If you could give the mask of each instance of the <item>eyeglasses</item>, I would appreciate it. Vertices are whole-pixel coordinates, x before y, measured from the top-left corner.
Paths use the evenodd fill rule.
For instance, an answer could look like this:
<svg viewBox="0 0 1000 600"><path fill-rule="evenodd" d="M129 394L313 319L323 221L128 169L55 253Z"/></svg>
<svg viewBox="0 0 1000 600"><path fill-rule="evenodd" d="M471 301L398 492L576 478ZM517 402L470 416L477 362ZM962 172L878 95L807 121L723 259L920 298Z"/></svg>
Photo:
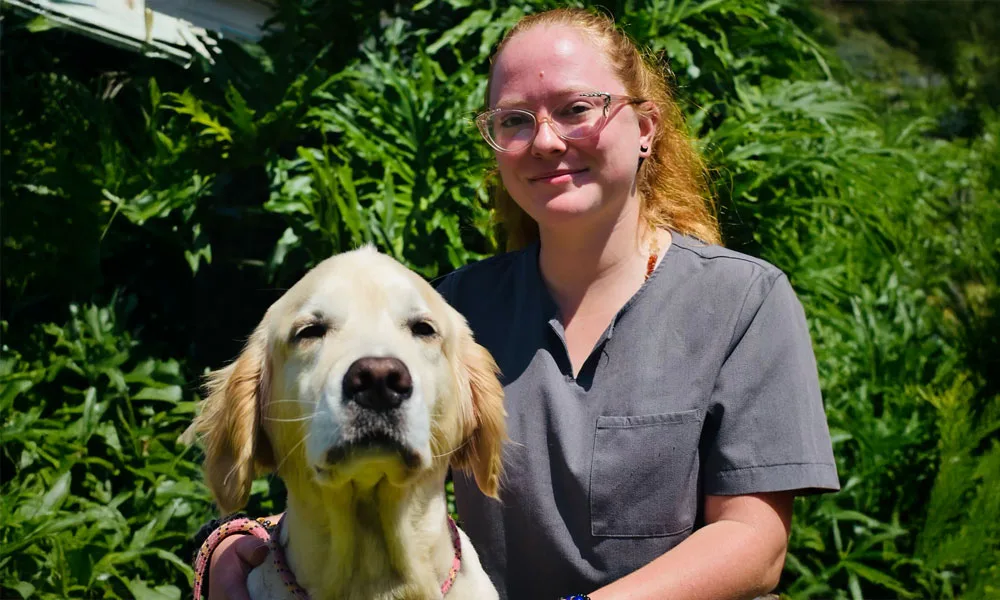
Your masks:
<svg viewBox="0 0 1000 600"><path fill-rule="evenodd" d="M475 119L480 132L489 145L500 152L515 152L525 149L533 142L541 123L548 122L556 135L565 140L577 140L594 136L604 128L613 107L623 104L634 105L644 103L643 99L600 92L575 94L557 105L548 118L539 119L533 110L500 108L480 113Z"/></svg>

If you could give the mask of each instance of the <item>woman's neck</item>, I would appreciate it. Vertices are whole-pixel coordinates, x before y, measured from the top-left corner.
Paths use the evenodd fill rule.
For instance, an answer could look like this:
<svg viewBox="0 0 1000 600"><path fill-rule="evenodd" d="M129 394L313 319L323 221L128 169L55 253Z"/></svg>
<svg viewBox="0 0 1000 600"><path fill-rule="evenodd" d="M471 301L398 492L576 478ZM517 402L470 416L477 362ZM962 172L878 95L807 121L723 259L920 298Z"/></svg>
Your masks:
<svg viewBox="0 0 1000 600"><path fill-rule="evenodd" d="M630 297L643 283L648 253L649 235L636 210L621 215L616 222L587 229L540 229L540 246L539 265L543 279L564 316L570 316L586 297L601 290L614 289Z"/></svg>

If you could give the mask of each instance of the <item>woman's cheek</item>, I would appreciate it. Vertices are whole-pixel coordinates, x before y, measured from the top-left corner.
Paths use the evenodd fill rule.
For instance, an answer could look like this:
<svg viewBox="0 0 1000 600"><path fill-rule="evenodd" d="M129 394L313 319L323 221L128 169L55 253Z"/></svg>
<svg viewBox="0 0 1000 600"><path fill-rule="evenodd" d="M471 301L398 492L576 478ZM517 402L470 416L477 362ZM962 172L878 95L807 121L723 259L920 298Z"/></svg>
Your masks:
<svg viewBox="0 0 1000 600"><path fill-rule="evenodd" d="M504 155L497 158L498 169L501 181L504 187L512 196L516 200L521 196L520 192L523 185L524 185L517 175L519 171L516 160L512 160L510 156Z"/></svg>

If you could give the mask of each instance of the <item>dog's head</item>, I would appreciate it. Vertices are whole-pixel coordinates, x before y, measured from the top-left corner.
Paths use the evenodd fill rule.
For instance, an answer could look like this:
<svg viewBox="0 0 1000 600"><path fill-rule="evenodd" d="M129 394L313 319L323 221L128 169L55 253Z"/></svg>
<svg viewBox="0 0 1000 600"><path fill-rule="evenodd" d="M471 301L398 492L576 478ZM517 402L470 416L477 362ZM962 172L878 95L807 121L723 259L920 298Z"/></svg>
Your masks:
<svg viewBox="0 0 1000 600"><path fill-rule="evenodd" d="M411 478L446 464L471 471L484 494L497 496L505 432L501 390L494 361L486 350L474 342L466 321L421 278L387 256L366 248L330 258L313 269L270 307L236 362L208 376L208 395L193 427L204 439L206 479L222 512L232 512L246 504L254 476L275 469L283 478L336 486L349 482L373 484L382 479L403 486Z"/></svg>

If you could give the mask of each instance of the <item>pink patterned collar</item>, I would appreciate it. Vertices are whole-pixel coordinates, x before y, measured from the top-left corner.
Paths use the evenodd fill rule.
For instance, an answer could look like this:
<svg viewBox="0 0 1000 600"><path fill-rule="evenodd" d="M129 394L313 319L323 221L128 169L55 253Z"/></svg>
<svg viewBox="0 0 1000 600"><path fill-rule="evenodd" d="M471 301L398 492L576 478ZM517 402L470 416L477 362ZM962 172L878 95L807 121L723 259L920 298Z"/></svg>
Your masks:
<svg viewBox="0 0 1000 600"><path fill-rule="evenodd" d="M270 530L271 523L267 521L260 522L244 518L238 518L223 524L213 532L200 548L195 564L194 595L195 600L201 600L203 593L204 574L207 569L210 555L222 540L231 535L249 533L267 542L273 562L288 593L298 600L309 600L308 592L298 584L286 561L284 550L279 541L281 522L275 524L273 534ZM454 552L452 564L447 577L440 587L442 595L446 595L453 585L461 568L461 541L457 526L449 514L448 521Z"/></svg>
<svg viewBox="0 0 1000 600"><path fill-rule="evenodd" d="M283 549L279 541L282 520L276 525L275 530L268 543L273 562L281 577L287 591L297 600L309 600L309 594L297 582L287 563ZM454 550L453 562L447 577L441 585L441 595L446 595L453 585L461 568L461 541L457 526L449 514L447 519Z"/></svg>

